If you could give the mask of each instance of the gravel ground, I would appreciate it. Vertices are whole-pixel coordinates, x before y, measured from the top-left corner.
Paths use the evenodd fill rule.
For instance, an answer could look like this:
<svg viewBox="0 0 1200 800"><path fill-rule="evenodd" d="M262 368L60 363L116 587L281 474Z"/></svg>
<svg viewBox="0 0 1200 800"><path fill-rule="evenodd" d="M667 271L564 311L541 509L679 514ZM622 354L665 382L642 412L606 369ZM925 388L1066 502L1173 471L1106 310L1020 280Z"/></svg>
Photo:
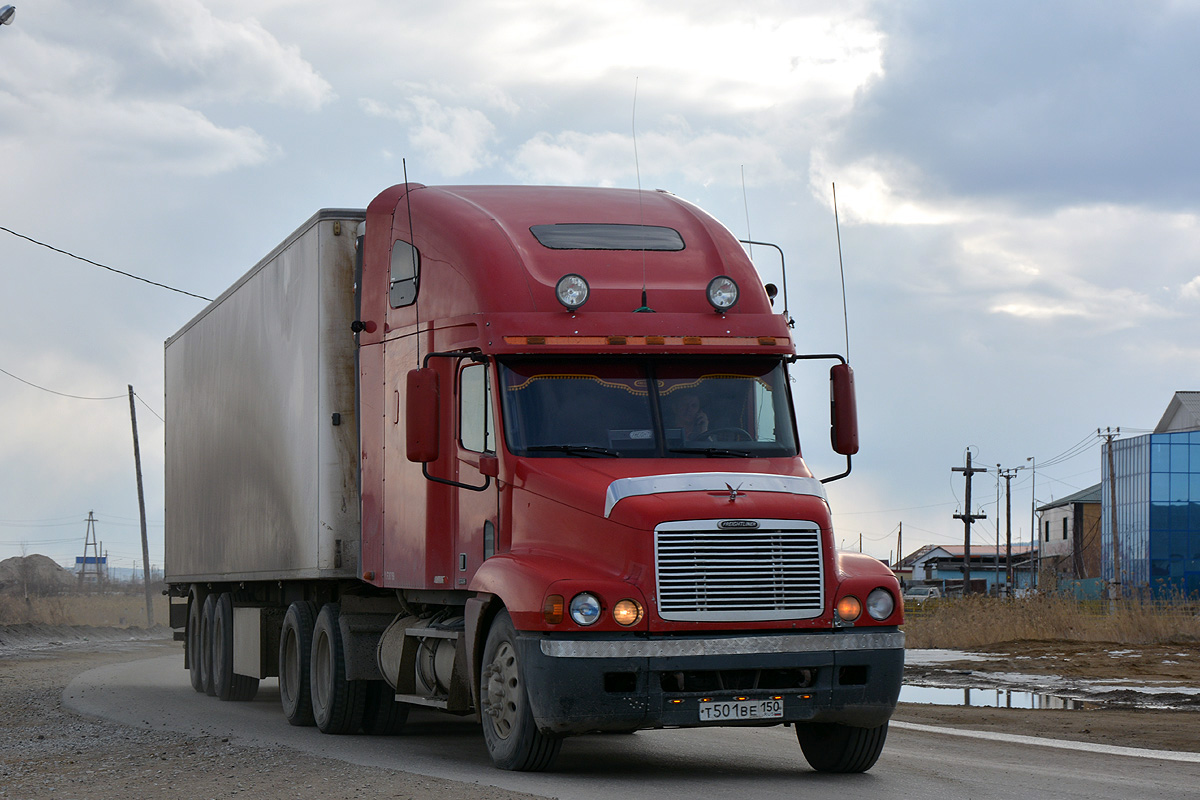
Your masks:
<svg viewBox="0 0 1200 800"><path fill-rule="evenodd" d="M0 798L58 798L62 800L162 797L189 799L251 797L267 800L318 797L333 800L379 796L436 800L502 800L534 797L490 787L349 764L276 747L268 749L235 745L223 738L138 729L79 717L61 709L63 688L79 673L104 665L177 653L182 661L181 645L170 640L169 629L138 630L0 625ZM1200 710L1105 707L1069 711L955 708L902 704L895 715L896 720L1158 749L1200 751ZM1015 674L1044 675L1051 672L1078 680L1123 678L1177 683L1194 687L1200 684L1200 655L1193 644L1134 651L1103 645L1077 646L1018 643L990 651L988 660L949 661L937 666L912 665L907 678L929 685L954 685L967 674L975 682L992 677L999 686Z"/></svg>
<svg viewBox="0 0 1200 800"><path fill-rule="evenodd" d="M61 800L111 800L115 798L261 798L265 800L308 798L347 800L377 796L439 800L511 800L534 797L490 787L349 764L287 750L236 746L223 739L145 730L79 717L62 710L61 699L65 686L81 672L104 665L182 652L180 644L163 640L170 630L146 632L71 628L34 631L28 626L0 627L0 798L57 798Z"/></svg>

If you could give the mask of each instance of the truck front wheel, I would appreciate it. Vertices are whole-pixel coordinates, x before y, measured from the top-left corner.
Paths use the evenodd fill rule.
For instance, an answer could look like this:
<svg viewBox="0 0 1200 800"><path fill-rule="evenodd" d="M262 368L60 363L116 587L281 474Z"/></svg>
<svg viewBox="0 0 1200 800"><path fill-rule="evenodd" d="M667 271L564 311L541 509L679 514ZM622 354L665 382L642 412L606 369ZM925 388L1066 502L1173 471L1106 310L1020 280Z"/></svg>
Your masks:
<svg viewBox="0 0 1200 800"><path fill-rule="evenodd" d="M796 724L796 734L804 756L812 768L820 772L843 773L858 773L867 771L875 764L883 749L888 729L887 723L873 728L867 728L828 723Z"/></svg>
<svg viewBox="0 0 1200 800"><path fill-rule="evenodd" d="M516 634L508 613L504 610L495 619L489 632L484 649L480 685L482 727L486 744L494 763L501 769L523 771L541 771L549 767L561 749L562 737L544 734L538 730L530 707L518 657Z"/></svg>
<svg viewBox="0 0 1200 800"><path fill-rule="evenodd" d="M314 718L317 726L323 733L336 734L356 733L361 725L364 705L364 691L361 682L347 680L345 657L339 622L340 606L330 602L321 609L314 627L311 656L310 677L312 686L311 695Z"/></svg>
<svg viewBox="0 0 1200 800"><path fill-rule="evenodd" d="M310 601L297 601L288 607L281 629L279 656L279 685L282 708L290 724L297 726L311 726L315 724L312 705L310 672L312 645L316 614L316 604Z"/></svg>

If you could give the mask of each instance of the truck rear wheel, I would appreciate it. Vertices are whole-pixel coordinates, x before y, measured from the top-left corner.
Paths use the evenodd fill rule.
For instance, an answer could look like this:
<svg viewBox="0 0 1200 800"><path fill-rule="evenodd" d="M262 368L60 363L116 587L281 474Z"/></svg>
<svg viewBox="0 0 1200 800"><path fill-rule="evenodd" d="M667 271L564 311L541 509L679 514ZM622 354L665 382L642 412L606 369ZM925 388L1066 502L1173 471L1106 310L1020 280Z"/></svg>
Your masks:
<svg viewBox="0 0 1200 800"><path fill-rule="evenodd" d="M340 608L337 603L329 603L322 608L317 618L313 633L310 674L312 688L311 697L315 723L323 733L336 734L354 733L361 727L364 702L364 688L359 681L347 681L345 658L339 622Z"/></svg>
<svg viewBox="0 0 1200 800"><path fill-rule="evenodd" d="M310 673L312 645L316 614L316 604L310 601L298 601L289 606L282 625L279 654L279 685L282 708L290 724L297 726L311 726L315 724L312 702Z"/></svg>
<svg viewBox="0 0 1200 800"><path fill-rule="evenodd" d="M222 700L237 701L249 701L257 694L260 679L234 673L233 605L231 593L226 592L220 594L216 601L210 631L212 635L212 665L211 669L214 694Z"/></svg>
<svg viewBox="0 0 1200 800"><path fill-rule="evenodd" d="M212 666L213 662L213 644L212 631L216 602L216 594L210 594L205 597L201 613L199 642L201 682L204 692L210 696L215 696L216 692L214 687Z"/></svg>
<svg viewBox="0 0 1200 800"><path fill-rule="evenodd" d="M888 729L887 723L874 728L867 728L828 723L796 724L796 735L805 757L812 768L820 772L845 773L858 773L867 771L875 764L883 749Z"/></svg>
<svg viewBox="0 0 1200 800"><path fill-rule="evenodd" d="M362 726L364 733L383 736L398 734L406 723L409 711L409 705L395 701L395 690L385 681L366 681L365 698Z"/></svg>
<svg viewBox="0 0 1200 800"><path fill-rule="evenodd" d="M495 764L501 769L523 771L540 771L548 768L561 750L562 737L545 734L538 730L532 713L518 657L516 633L508 613L503 610L493 622L485 644L480 682L480 699L482 726L486 745Z"/></svg>
<svg viewBox="0 0 1200 800"><path fill-rule="evenodd" d="M185 638L186 638L186 651L191 685L198 692L204 693L205 689L205 677L202 667L202 649L201 624L203 609L203 602L199 597L198 592L193 591L189 599Z"/></svg>

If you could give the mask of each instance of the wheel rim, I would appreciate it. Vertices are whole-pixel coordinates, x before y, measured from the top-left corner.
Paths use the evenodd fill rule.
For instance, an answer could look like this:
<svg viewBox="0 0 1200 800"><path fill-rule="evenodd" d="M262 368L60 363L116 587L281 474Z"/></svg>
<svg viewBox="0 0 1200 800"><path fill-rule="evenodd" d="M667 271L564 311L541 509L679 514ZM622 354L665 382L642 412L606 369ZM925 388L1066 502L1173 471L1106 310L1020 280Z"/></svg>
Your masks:
<svg viewBox="0 0 1200 800"><path fill-rule="evenodd" d="M517 665L516 651L509 642L503 642L497 649L495 656L487 672L487 680L485 709L497 736L505 740L511 733L517 720L521 687Z"/></svg>
<svg viewBox="0 0 1200 800"><path fill-rule="evenodd" d="M280 688L285 700L290 704L295 702L296 688L300 681L300 668L298 652L298 643L294 632L289 627L285 632L285 644L284 673Z"/></svg>
<svg viewBox="0 0 1200 800"><path fill-rule="evenodd" d="M315 698L320 708L324 709L327 705L332 686L330 646L329 640L323 631L318 631L314 644L315 660L315 668L313 677L315 689Z"/></svg>

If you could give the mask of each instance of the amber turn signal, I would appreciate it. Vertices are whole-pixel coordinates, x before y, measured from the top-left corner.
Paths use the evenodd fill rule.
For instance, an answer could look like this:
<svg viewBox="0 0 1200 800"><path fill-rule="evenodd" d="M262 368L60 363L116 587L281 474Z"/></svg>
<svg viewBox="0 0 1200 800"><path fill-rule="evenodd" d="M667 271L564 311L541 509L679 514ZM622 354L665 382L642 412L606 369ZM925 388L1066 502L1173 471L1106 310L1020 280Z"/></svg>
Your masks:
<svg viewBox="0 0 1200 800"><path fill-rule="evenodd" d="M549 624L558 624L562 622L564 618L565 608L565 601L563 596L559 595L551 595L546 597L543 607L543 617L545 622Z"/></svg>

